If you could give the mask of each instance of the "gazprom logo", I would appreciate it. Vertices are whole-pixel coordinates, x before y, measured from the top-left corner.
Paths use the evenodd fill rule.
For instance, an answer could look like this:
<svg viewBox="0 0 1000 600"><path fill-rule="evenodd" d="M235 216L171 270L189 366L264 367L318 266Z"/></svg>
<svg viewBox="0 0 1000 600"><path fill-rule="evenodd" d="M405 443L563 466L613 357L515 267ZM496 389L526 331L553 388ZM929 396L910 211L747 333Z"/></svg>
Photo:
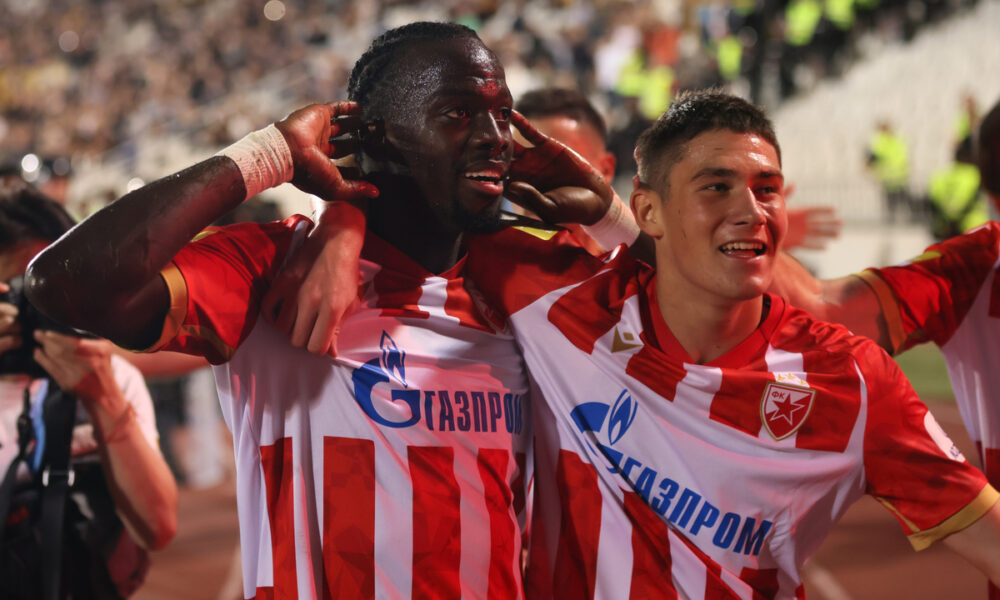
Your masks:
<svg viewBox="0 0 1000 600"><path fill-rule="evenodd" d="M385 417L376 410L372 397L373 388L377 385L389 383L390 377L405 388L409 387L405 380L405 352L399 349L387 332L383 331L380 343L380 357L370 360L354 371L352 376L356 401L368 417L382 425L396 428L412 426L421 420L420 390L396 389L390 390L390 397L393 404L403 403L408 407L409 417L398 420Z"/></svg>
<svg viewBox="0 0 1000 600"><path fill-rule="evenodd" d="M605 433L609 446L615 445L627 432L634 421L637 412L638 404L631 396L627 389L623 389L612 406L601 402L587 402L576 406L570 414L572 420L581 433Z"/></svg>

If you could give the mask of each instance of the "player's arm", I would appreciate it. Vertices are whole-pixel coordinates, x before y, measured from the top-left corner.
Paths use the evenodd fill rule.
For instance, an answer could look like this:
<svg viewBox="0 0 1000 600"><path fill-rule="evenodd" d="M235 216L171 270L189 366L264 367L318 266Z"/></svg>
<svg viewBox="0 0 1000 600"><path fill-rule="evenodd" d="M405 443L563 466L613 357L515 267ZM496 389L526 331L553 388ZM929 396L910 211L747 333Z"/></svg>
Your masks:
<svg viewBox="0 0 1000 600"><path fill-rule="evenodd" d="M971 563L986 575L995 585L1000 586L1000 502L996 502L990 510L969 526L944 538L942 542L945 546Z"/></svg>
<svg viewBox="0 0 1000 600"><path fill-rule="evenodd" d="M306 347L308 352L337 356L337 338L341 324L357 296L360 257L365 235L365 216L363 211L350 202L325 202L316 208L316 227L311 230L300 248L290 256L270 288L262 303L262 315L288 336L293 346Z"/></svg>
<svg viewBox="0 0 1000 600"><path fill-rule="evenodd" d="M769 291L784 298L791 304L809 312L818 319L841 324L849 328L853 333L873 339L886 351L892 353L896 350L891 341L882 307L876 294L862 278L856 275L849 275L841 278L821 280L812 275L805 267L789 254L780 251L774 272L774 278Z"/></svg>
<svg viewBox="0 0 1000 600"><path fill-rule="evenodd" d="M167 286L158 274L179 250L202 229L252 195L288 180L306 192L345 197L377 195L377 190L367 182L344 179L330 158L354 152L350 141L334 140L335 136L354 131L360 126L357 104L344 102L325 105L313 105L295 112L274 127L255 132L217 156L130 193L82 222L36 257L27 271L27 293L32 303L53 318L72 326L91 331L124 347L137 348L150 346L158 338L170 301Z"/></svg>

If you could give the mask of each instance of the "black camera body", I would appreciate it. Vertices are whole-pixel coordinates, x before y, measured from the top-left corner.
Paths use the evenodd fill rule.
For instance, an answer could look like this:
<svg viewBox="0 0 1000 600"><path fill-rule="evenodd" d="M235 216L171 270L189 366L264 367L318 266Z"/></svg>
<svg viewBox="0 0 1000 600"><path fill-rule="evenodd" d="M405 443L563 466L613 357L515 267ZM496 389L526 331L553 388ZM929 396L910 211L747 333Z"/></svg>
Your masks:
<svg viewBox="0 0 1000 600"><path fill-rule="evenodd" d="M22 343L20 347L0 353L0 375L11 374L24 374L36 378L47 377L48 373L34 360L33 354L38 345L34 338L34 330L50 330L71 335L80 336L79 332L60 324L44 315L29 302L24 293L24 276L17 276L8 282L11 290L0 295L0 302L5 302L16 306L18 310L17 322L20 326Z"/></svg>

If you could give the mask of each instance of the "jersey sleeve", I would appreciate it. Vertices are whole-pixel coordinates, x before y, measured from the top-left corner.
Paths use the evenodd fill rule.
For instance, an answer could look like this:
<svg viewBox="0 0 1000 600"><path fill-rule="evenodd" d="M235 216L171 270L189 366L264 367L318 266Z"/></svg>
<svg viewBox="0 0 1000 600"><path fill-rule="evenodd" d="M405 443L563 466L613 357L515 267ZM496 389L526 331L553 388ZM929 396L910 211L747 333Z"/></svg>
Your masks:
<svg viewBox="0 0 1000 600"><path fill-rule="evenodd" d="M889 509L898 520L912 545L919 550L946 536L970 525L989 510L1000 496L987 482L983 474L969 464L938 424L924 403L920 400L894 361L874 343L866 341L858 349L856 356L863 375L868 397L864 444L864 463L868 493Z"/></svg>
<svg viewBox="0 0 1000 600"><path fill-rule="evenodd" d="M626 253L620 248L598 257L592 256L578 243L568 231L552 231L521 227L511 227L495 234L475 237L470 244L467 272L488 302L509 316L551 291L586 279Z"/></svg>
<svg viewBox="0 0 1000 600"><path fill-rule="evenodd" d="M898 353L915 345L929 341L942 345L948 341L968 312L981 288L996 269L1000 250L1000 224L990 222L965 234L928 247L923 254L902 265L864 271L860 275L876 294L886 319L894 352ZM1000 316L1000 289L993 293L997 305L990 308Z"/></svg>
<svg viewBox="0 0 1000 600"><path fill-rule="evenodd" d="M165 320L160 340L147 351L168 350L203 356L214 364L225 363L254 327L262 298L288 255L310 229L313 223L299 214L282 221L264 224L246 223L207 230L181 250L161 273L170 293L170 308Z"/></svg>

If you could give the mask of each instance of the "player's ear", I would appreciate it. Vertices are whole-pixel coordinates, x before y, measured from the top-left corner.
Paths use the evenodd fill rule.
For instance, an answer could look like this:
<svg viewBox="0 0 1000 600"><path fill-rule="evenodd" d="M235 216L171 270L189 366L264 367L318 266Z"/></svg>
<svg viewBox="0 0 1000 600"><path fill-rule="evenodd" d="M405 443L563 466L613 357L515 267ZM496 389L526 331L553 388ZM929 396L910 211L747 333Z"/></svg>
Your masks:
<svg viewBox="0 0 1000 600"><path fill-rule="evenodd" d="M650 187L639 180L637 175L633 179L634 188L630 199L631 207L637 223L641 230L654 239L660 237L664 234L663 223L663 201L660 195Z"/></svg>

